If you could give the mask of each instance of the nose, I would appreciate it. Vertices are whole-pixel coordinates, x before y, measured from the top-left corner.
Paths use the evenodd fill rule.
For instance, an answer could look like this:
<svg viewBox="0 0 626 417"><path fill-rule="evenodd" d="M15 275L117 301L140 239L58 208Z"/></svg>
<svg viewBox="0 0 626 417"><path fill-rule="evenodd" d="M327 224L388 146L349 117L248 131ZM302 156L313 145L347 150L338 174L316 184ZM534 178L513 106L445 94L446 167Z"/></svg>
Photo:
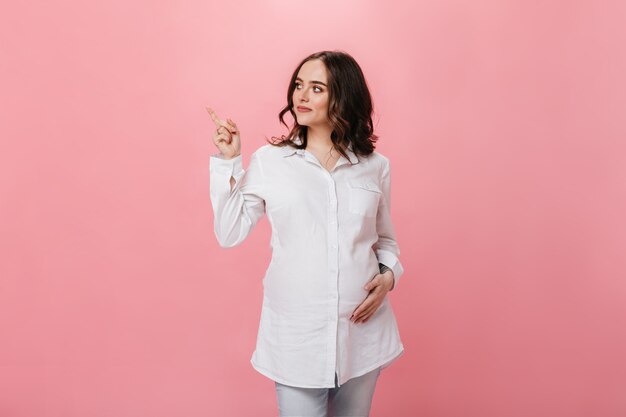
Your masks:
<svg viewBox="0 0 626 417"><path fill-rule="evenodd" d="M297 99L298 97L298 102L302 101L303 102L307 102L308 100L308 90L304 89L299 91L297 90L295 91Z"/></svg>

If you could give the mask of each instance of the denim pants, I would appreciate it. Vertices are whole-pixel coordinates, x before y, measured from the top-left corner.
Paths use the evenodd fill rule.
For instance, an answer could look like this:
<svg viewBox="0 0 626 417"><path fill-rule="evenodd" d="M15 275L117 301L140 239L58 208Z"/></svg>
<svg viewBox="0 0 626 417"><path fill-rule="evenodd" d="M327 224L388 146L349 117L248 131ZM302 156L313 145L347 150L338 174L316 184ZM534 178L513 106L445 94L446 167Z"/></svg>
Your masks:
<svg viewBox="0 0 626 417"><path fill-rule="evenodd" d="M279 413L279 417L368 417L376 383L381 371L380 367L363 375L351 379L337 388L337 377L335 373L335 388L303 388L284 385L275 381Z"/></svg>

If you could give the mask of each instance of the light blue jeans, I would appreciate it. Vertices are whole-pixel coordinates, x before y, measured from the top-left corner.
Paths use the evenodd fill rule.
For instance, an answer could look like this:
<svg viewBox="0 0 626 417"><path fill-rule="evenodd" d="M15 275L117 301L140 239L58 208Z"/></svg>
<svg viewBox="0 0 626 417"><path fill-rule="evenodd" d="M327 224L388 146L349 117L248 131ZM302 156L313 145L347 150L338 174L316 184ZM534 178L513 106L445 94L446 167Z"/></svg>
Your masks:
<svg viewBox="0 0 626 417"><path fill-rule="evenodd" d="M303 388L284 385L275 381L279 413L279 417L368 417L376 383L381 371L380 367L363 375L351 379L337 388L337 377L335 373L335 388Z"/></svg>

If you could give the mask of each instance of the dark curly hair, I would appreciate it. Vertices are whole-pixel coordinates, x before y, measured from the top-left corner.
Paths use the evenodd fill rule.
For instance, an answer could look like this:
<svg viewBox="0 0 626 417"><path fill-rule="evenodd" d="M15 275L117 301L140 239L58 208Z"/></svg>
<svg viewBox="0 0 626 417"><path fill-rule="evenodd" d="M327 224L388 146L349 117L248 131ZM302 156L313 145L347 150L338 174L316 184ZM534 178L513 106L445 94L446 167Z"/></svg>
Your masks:
<svg viewBox="0 0 626 417"><path fill-rule="evenodd" d="M287 98L287 104L279 114L279 121L289 129L283 118L286 113L290 112L294 119L294 125L287 136L283 135L279 138L272 136L273 141L267 141L274 146L290 146L300 149L305 149L307 145L307 126L299 125L293 109L293 95L299 70L305 62L315 59L320 59L325 65L328 75L328 89L329 95L328 118L333 127L331 139L340 154L349 159L346 153L346 148L351 145L352 150L356 155L367 156L373 152L378 138L373 132L373 125L372 118L373 106L371 96L363 72L354 58L343 51L323 51L311 54L302 60L293 73L288 87ZM301 146L293 141L297 137L303 138Z"/></svg>

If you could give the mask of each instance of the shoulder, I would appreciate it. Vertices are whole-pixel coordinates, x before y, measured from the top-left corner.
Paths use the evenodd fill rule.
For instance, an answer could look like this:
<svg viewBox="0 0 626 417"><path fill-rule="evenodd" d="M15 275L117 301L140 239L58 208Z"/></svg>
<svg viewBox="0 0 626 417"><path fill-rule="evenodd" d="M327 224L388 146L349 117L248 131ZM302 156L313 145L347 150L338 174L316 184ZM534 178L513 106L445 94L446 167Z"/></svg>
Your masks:
<svg viewBox="0 0 626 417"><path fill-rule="evenodd" d="M370 162L371 163L377 166L381 173L385 171L385 170L389 170L390 164L390 159L386 156L379 152L375 150L367 157Z"/></svg>
<svg viewBox="0 0 626 417"><path fill-rule="evenodd" d="M260 146L252 153L254 154L261 155L267 152L268 152L268 150L273 146L269 144L265 144Z"/></svg>
<svg viewBox="0 0 626 417"><path fill-rule="evenodd" d="M270 144L264 144L259 147L252 153L252 157L261 158L266 158L270 156L275 153L276 153L275 146L274 146Z"/></svg>
<svg viewBox="0 0 626 417"><path fill-rule="evenodd" d="M279 164L284 160L283 157L286 153L285 152L287 151L285 147L280 147L267 143L258 147L251 155L251 159L252 159L265 166L268 167Z"/></svg>
<svg viewBox="0 0 626 417"><path fill-rule="evenodd" d="M382 163L387 163L389 162L389 158L378 151L376 150L374 150L369 156L369 157Z"/></svg>

